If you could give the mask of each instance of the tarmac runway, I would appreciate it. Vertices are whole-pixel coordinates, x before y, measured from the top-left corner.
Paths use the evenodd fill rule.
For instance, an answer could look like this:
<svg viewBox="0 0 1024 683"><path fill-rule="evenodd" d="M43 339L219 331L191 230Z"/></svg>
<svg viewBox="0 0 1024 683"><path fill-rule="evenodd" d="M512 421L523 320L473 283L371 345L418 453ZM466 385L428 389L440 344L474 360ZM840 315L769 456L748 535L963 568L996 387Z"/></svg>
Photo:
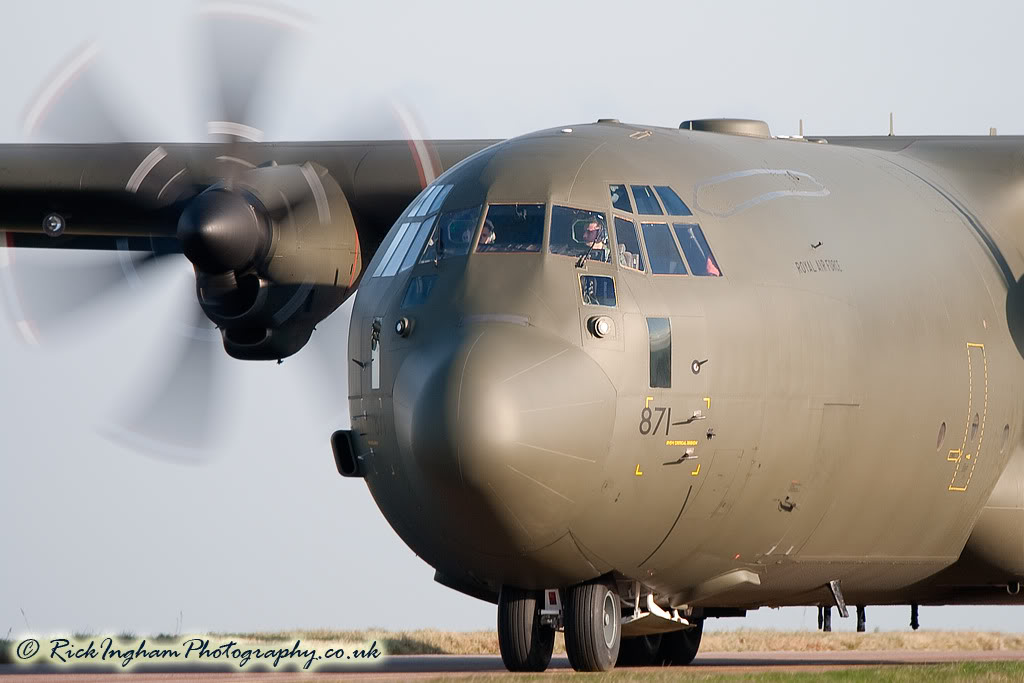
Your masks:
<svg viewBox="0 0 1024 683"><path fill-rule="evenodd" d="M693 664L684 670L703 673L812 672L873 666L916 665L953 662L1024 661L1024 651L964 651L948 652L894 650L888 651L705 653L699 655ZM321 667L315 672L269 671L250 668L242 669L246 679L284 680L318 678L318 674L354 680L428 678L451 678L505 672L500 657L492 655L426 655L422 656L389 656L373 664ZM169 668L138 666L123 674L119 670L77 667L72 669L43 665L21 666L4 664L0 669L5 681L25 680L33 682L108 679L113 671L118 671L117 681L143 680L148 682L193 680L206 681L238 680L239 668L195 666ZM566 656L555 656L548 671L554 674L571 671ZM637 673L651 669L629 669Z"/></svg>

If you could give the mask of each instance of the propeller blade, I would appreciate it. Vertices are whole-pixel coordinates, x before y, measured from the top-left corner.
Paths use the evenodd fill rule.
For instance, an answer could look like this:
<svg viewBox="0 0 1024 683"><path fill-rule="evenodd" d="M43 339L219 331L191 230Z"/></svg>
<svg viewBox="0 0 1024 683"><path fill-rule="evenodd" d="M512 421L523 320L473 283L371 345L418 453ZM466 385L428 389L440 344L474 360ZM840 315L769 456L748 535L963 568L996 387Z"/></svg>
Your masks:
<svg viewBox="0 0 1024 683"><path fill-rule="evenodd" d="M168 365L160 361L166 354L153 354L155 368L165 369L145 379L145 387L139 389L134 400L128 404L134 407L124 413L128 416L106 431L108 437L126 446L160 458L185 463L198 464L208 460L213 452L209 448L217 434L222 412L222 405L217 399L220 360L224 355L220 334L196 304L190 304L191 316L179 329L181 344L176 360Z"/></svg>
<svg viewBox="0 0 1024 683"><path fill-rule="evenodd" d="M270 67L283 51L308 24L307 20L290 11L272 6L230 2L211 2L200 8L198 34L205 47L202 64L208 78L207 100L214 105L207 121L207 134L226 136L232 141L243 140L262 142L264 132L255 126L254 107L256 94L260 92Z"/></svg>
<svg viewBox="0 0 1024 683"><path fill-rule="evenodd" d="M37 95L25 111L23 118L23 133L26 139L43 142L122 142L129 139L123 126L111 105L110 100L92 66L99 54L96 43L89 43L70 55L43 84Z"/></svg>
<svg viewBox="0 0 1024 683"><path fill-rule="evenodd" d="M62 250L33 253L30 263L23 254L14 264L12 283L13 292L12 303L14 322L24 340L30 343L38 343L43 335L75 322L82 322L95 306L110 296L141 285L155 265L164 261L170 253L153 251L146 253L125 250L109 253L81 255Z"/></svg>

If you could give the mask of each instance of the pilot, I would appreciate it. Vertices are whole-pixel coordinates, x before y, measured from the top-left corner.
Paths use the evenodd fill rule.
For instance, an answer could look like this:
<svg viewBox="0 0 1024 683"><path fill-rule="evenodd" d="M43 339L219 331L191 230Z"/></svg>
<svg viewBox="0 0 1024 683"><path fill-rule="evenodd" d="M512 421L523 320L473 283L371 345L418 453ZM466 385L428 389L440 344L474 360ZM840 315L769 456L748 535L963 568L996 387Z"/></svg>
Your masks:
<svg viewBox="0 0 1024 683"><path fill-rule="evenodd" d="M585 228L582 236L583 242L590 247L593 256L593 252L600 252L603 261L606 247L606 232L603 223L597 219L592 219Z"/></svg>
<svg viewBox="0 0 1024 683"><path fill-rule="evenodd" d="M496 234L493 223L489 220L485 220L482 230L479 244L485 245L489 245L494 243L496 239Z"/></svg>

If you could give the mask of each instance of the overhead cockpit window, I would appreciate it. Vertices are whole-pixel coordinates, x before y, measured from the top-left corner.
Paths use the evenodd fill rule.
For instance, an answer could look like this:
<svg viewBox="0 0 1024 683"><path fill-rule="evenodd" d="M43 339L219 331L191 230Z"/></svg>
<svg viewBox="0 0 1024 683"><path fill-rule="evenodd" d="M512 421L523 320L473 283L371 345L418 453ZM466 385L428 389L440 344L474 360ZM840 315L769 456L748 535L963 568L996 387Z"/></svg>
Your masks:
<svg viewBox="0 0 1024 683"><path fill-rule="evenodd" d="M629 213L633 213L633 208L625 185L610 185L610 191L613 208Z"/></svg>
<svg viewBox="0 0 1024 683"><path fill-rule="evenodd" d="M667 224L663 223L642 223L642 230L651 269L653 274L669 274L684 275L688 273Z"/></svg>
<svg viewBox="0 0 1024 683"><path fill-rule="evenodd" d="M605 262L610 262L607 225L604 213L555 205L552 209L550 241L550 253Z"/></svg>
<svg viewBox="0 0 1024 683"><path fill-rule="evenodd" d="M624 267L643 272L645 270L643 257L634 222L620 217L615 217L616 252L619 265Z"/></svg>
<svg viewBox="0 0 1024 683"><path fill-rule="evenodd" d="M543 235L545 208L544 204L501 204L489 206L476 249L477 253L516 253L540 251Z"/></svg>
<svg viewBox="0 0 1024 683"><path fill-rule="evenodd" d="M678 216L690 216L693 214L688 207L679 197L671 187L665 186L656 186L655 189L669 215Z"/></svg>
<svg viewBox="0 0 1024 683"><path fill-rule="evenodd" d="M435 229L431 232L418 263L426 263L449 257L467 255L479 220L481 206L441 213L438 218Z"/></svg>
<svg viewBox="0 0 1024 683"><path fill-rule="evenodd" d="M721 272L699 225L693 224L674 224L675 231L692 273L698 276L721 276Z"/></svg>
<svg viewBox="0 0 1024 683"><path fill-rule="evenodd" d="M664 215L660 206L653 190L650 186L636 185L632 185L631 187L637 207L638 214L655 215Z"/></svg>
<svg viewBox="0 0 1024 683"><path fill-rule="evenodd" d="M605 276L581 275L580 279L582 299L585 305L597 305L614 307L616 304L614 281L611 277Z"/></svg>

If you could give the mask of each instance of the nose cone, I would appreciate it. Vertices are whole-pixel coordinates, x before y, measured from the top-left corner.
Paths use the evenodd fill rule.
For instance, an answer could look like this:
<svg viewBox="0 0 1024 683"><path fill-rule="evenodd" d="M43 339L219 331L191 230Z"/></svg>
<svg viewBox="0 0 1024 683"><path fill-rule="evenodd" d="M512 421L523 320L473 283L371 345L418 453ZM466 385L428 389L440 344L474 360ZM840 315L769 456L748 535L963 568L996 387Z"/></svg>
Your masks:
<svg viewBox="0 0 1024 683"><path fill-rule="evenodd" d="M396 436L407 471L419 473L414 482L425 514L430 509L442 511L432 522L438 531L478 552L497 555L534 550L551 543L566 533L569 524L599 492L615 418L615 389L605 374L589 356L565 341L528 326L498 324L461 330L460 339L410 354L398 374L394 392Z"/></svg>

